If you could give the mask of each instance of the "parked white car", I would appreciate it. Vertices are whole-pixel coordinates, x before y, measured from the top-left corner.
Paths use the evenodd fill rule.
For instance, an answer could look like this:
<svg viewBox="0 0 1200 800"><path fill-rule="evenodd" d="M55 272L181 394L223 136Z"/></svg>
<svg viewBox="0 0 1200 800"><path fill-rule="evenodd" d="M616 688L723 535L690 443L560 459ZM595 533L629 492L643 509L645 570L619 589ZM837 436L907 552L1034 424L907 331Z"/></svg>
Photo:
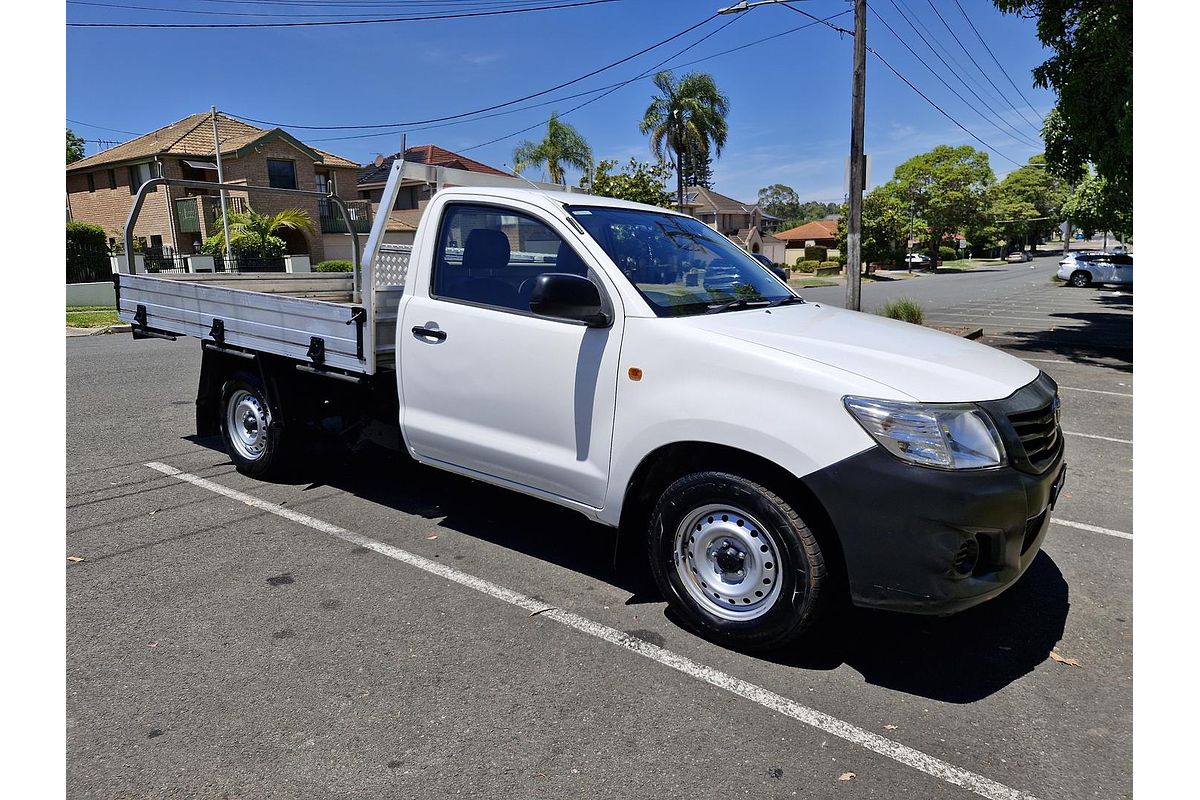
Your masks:
<svg viewBox="0 0 1200 800"><path fill-rule="evenodd" d="M922 253L908 253L905 258L905 262L910 265L926 265L931 263L931 257Z"/></svg>
<svg viewBox="0 0 1200 800"><path fill-rule="evenodd" d="M1082 288L1094 284L1132 285L1132 269L1133 259L1132 255L1088 252L1090 253L1070 253L1060 261L1057 276L1072 286Z"/></svg>

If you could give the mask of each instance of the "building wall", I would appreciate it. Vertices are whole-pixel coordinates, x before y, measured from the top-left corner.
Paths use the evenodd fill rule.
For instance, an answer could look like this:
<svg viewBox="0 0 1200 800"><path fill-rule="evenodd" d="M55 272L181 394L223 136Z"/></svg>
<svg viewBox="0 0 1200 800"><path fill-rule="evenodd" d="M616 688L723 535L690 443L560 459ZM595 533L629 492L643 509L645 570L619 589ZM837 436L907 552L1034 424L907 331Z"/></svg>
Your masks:
<svg viewBox="0 0 1200 800"><path fill-rule="evenodd" d="M116 188L110 188L109 167L102 167L66 174L66 187L71 219L101 225L111 239L119 240L135 196L130 193L130 179L128 165L122 164L111 168L115 172ZM165 192L161 188L147 196L133 234L149 241L152 235L161 235L164 245L176 246L167 212L168 205ZM180 177L177 163L166 162L164 168L164 177ZM95 191L88 192L87 173L93 176Z"/></svg>

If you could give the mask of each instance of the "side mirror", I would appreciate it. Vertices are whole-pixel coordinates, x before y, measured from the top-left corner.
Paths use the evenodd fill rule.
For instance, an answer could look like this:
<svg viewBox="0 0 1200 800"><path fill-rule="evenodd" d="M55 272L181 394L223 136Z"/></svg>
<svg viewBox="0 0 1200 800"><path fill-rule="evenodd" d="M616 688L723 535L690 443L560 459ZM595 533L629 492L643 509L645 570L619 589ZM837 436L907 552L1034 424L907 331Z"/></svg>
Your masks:
<svg viewBox="0 0 1200 800"><path fill-rule="evenodd" d="M540 316L583 322L589 327L608 327L612 322L610 316L603 310L600 292L597 286L587 278L579 275L559 273L546 273L537 277L531 296L529 306L531 311Z"/></svg>

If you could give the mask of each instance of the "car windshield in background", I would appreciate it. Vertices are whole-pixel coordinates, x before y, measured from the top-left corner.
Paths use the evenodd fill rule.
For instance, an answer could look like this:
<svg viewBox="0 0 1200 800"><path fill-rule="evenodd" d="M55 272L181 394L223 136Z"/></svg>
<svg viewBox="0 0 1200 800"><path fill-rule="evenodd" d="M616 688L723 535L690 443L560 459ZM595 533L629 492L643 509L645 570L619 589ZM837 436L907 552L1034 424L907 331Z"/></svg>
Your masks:
<svg viewBox="0 0 1200 800"><path fill-rule="evenodd" d="M652 306L658 316L681 316L767 306L799 299L762 265L727 239L697 220L672 214L606 207L570 206L567 210L601 246L617 266Z"/></svg>

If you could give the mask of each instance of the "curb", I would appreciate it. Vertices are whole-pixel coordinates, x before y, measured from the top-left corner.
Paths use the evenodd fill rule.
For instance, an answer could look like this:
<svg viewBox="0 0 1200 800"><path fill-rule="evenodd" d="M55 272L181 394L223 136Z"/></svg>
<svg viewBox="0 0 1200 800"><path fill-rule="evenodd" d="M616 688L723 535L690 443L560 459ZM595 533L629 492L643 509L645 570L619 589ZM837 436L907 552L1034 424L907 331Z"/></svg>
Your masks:
<svg viewBox="0 0 1200 800"><path fill-rule="evenodd" d="M119 333L126 333L131 331L131 325L127 323L97 328L74 328L70 326L66 326L66 337L81 337L103 335Z"/></svg>

